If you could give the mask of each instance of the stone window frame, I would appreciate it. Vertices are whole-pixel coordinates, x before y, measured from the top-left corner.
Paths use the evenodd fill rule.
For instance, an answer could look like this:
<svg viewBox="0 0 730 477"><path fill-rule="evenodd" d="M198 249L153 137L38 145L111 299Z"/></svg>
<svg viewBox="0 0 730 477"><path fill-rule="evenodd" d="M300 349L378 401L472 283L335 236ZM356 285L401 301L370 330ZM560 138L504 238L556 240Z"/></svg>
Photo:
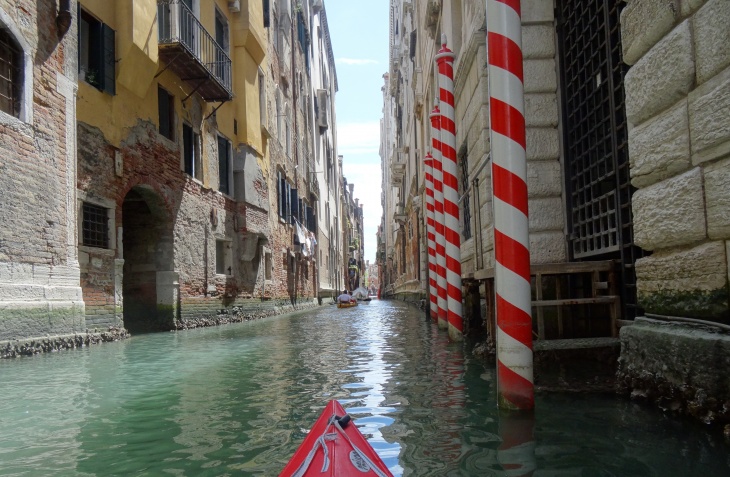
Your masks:
<svg viewBox="0 0 730 477"><path fill-rule="evenodd" d="M35 56L36 45L31 45L21 33L15 22L4 10L0 9L0 28L5 29L8 33L15 41L20 50L22 65L19 74L19 79L22 84L18 89L20 95L18 115L16 116L0 110L0 124L10 126L22 123L29 124L33 124L33 99L34 69L33 57Z"/></svg>
<svg viewBox="0 0 730 477"><path fill-rule="evenodd" d="M233 272L232 265L233 267L232 239L224 236L215 236L215 272L217 277L233 277ZM219 246L224 246L222 258L220 255ZM227 271L230 273L221 273L218 265L222 265L223 271ZM220 263L218 259L222 259Z"/></svg>
<svg viewBox="0 0 730 477"><path fill-rule="evenodd" d="M269 286L273 283L273 258L272 251L270 248L263 246L262 249L262 254L264 258L264 285Z"/></svg>
<svg viewBox="0 0 730 477"><path fill-rule="evenodd" d="M79 250L85 252L92 252L96 254L115 255L117 247L116 232L116 203L114 200L93 196L81 190L77 190L77 239ZM108 241L108 247L104 248L84 245L83 240L83 204L86 202L107 209Z"/></svg>

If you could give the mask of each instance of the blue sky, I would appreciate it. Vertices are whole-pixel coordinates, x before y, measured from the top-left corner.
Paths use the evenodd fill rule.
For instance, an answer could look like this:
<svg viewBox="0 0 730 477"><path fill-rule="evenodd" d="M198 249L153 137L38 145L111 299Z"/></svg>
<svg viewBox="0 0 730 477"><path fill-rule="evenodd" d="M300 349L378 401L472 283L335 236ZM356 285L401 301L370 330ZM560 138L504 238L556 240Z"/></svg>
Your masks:
<svg viewBox="0 0 730 477"><path fill-rule="evenodd" d="M383 105L381 88L384 74L388 71L389 15L389 2L385 0L354 1L350 0L328 0L325 4L335 60L339 90L335 99L337 120L338 154L343 155L343 173L349 183L354 184L354 197L363 202L365 259L374 262L376 253L376 233L382 214L380 199L381 193L381 169L379 153L379 127Z"/></svg>

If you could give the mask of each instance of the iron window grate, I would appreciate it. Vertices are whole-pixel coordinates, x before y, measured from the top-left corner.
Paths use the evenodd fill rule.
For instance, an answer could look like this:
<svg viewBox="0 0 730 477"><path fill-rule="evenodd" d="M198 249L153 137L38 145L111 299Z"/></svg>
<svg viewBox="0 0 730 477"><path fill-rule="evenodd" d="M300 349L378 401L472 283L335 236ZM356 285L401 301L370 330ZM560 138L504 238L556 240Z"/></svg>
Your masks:
<svg viewBox="0 0 730 477"><path fill-rule="evenodd" d="M623 83L628 67L623 63L620 30L620 13L626 2L619 0L559 0L557 5L564 134L564 151L570 255L575 260L606 259L619 259L623 302L625 318L633 318L639 311L636 299L636 279L633 267L636 260L645 255L644 251L634 245L631 205L631 196L634 190L630 183L630 166L628 158L628 140Z"/></svg>
<svg viewBox="0 0 730 477"><path fill-rule="evenodd" d="M108 212L106 208L89 203L84 202L83 207L83 222L82 226L83 240L83 245L87 246L103 248L108 248L109 244L108 221Z"/></svg>
<svg viewBox="0 0 730 477"><path fill-rule="evenodd" d="M0 28L0 110L18 118L20 110L21 57L22 59L21 51L17 46L13 38L7 30Z"/></svg>

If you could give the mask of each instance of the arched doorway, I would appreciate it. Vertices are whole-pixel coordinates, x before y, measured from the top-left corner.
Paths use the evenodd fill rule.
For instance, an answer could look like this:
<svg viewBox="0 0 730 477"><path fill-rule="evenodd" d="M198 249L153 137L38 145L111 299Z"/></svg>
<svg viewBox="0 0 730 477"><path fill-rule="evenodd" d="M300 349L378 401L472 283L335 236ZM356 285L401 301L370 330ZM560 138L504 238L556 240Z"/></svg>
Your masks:
<svg viewBox="0 0 730 477"><path fill-rule="evenodd" d="M171 329L177 314L178 276L173 270L173 243L172 224L162 199L152 188L145 186L136 186L128 192L124 200L122 210L122 241L124 262L123 273L123 313L125 327L133 333L167 330Z"/></svg>

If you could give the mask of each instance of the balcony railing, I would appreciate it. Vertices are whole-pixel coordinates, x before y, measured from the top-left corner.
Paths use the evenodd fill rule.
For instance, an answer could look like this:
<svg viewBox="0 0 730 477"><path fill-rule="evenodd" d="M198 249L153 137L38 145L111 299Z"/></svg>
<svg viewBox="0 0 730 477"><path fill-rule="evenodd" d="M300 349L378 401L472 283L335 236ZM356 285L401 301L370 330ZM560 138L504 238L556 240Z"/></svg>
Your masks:
<svg viewBox="0 0 730 477"><path fill-rule="evenodd" d="M185 4L180 0L158 0L158 39L160 59L183 80L190 83L205 101L227 101L232 99L232 68L230 59L224 50L214 39Z"/></svg>

